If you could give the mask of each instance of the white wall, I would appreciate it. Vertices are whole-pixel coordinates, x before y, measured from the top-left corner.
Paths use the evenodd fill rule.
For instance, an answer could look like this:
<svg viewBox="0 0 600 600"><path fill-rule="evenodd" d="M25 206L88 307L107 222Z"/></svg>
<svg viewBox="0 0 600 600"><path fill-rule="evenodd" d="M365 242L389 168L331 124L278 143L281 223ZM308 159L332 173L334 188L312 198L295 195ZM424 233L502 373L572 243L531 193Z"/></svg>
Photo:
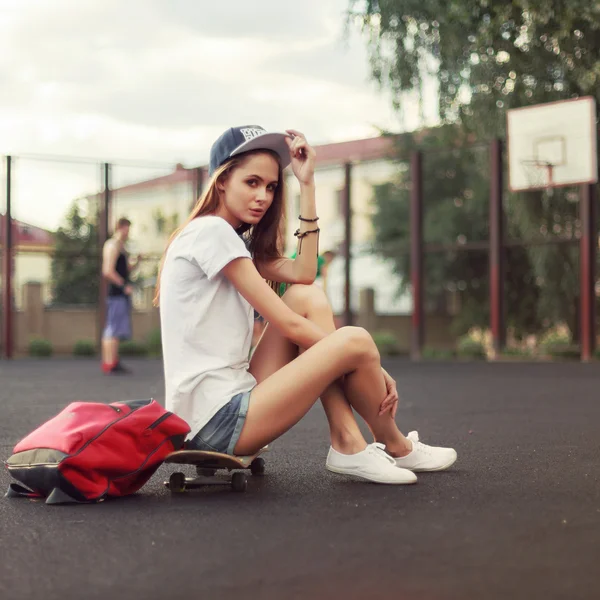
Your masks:
<svg viewBox="0 0 600 600"><path fill-rule="evenodd" d="M114 191L112 210L115 222L121 216L127 217L132 223L127 249L134 258L137 254L142 254L148 259L143 262L142 271L147 276L153 271L163 252L167 242L173 230L186 219L190 212L194 197L193 183L184 181L173 184L159 185L145 189L118 190ZM158 228L156 218L158 211L168 220L161 232Z"/></svg>
<svg viewBox="0 0 600 600"><path fill-rule="evenodd" d="M374 288L376 309L379 314L410 314L412 310L412 298L408 292L399 296L400 278L393 273L391 263L369 253L368 249L373 239L372 216L374 211L373 198L373 187L396 179L404 167L387 160L378 160L353 164L351 172L352 243L351 286L351 304L354 311L358 310L359 291L364 288ZM337 249L344 239L344 219L341 194L345 183L344 165L317 168L315 173L317 213L319 217L320 236L319 251ZM290 255L297 248L297 239L292 235L298 227L299 202L299 185L292 172L288 172L286 182L288 198L287 214L288 224L286 235L286 254ZM343 257L336 257L330 267L328 277L327 292L335 312L339 314L343 311L345 278Z"/></svg>
<svg viewBox="0 0 600 600"><path fill-rule="evenodd" d="M42 252L17 252L14 260L15 270L13 276L13 287L16 306L20 309L23 305L22 292L24 284L28 282L38 282L42 284L42 298L45 303L49 303L51 299L51 269L52 259L50 255Z"/></svg>
<svg viewBox="0 0 600 600"><path fill-rule="evenodd" d="M373 191L373 186L391 181L398 174L398 165L386 160L379 160L354 164L351 170L352 235L353 242L363 244L372 240L373 233L371 223ZM342 210L342 194L345 183L345 172L343 164L317 168L315 174L317 212L319 217L320 237L320 250L324 251L335 248L344 240L344 216ZM300 187L290 170L286 174L288 228L286 235L286 250L289 254L295 250L297 242L293 235L298 226L299 202Z"/></svg>

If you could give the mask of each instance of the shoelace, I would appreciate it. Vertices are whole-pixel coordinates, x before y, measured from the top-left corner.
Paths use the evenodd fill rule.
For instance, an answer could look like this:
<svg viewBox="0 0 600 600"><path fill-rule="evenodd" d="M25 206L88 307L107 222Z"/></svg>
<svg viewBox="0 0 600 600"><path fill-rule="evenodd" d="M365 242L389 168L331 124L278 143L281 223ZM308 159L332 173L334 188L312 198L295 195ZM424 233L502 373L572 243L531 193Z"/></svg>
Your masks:
<svg viewBox="0 0 600 600"><path fill-rule="evenodd" d="M408 434L407 438L411 440L413 444L413 450L417 450L426 454L431 455L431 447L424 444L419 441L418 432L414 431Z"/></svg>
<svg viewBox="0 0 600 600"><path fill-rule="evenodd" d="M395 460L389 455L385 451L385 445L377 442L372 444L368 445L369 453L380 458L393 465L396 464Z"/></svg>

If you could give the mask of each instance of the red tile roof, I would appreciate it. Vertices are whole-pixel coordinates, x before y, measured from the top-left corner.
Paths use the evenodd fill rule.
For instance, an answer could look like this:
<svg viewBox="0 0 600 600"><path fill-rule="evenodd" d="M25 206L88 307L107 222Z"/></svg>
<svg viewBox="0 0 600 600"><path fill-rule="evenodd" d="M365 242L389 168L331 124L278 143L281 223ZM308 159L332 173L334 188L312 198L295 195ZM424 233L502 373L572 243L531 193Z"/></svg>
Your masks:
<svg viewBox="0 0 600 600"><path fill-rule="evenodd" d="M381 136L373 138L321 145L315 146L317 157L317 164L340 164L351 161L354 162L360 162L386 158L390 157L394 148L394 138Z"/></svg>
<svg viewBox="0 0 600 600"><path fill-rule="evenodd" d="M13 219L12 224L12 242L14 247L28 248L35 247L43 247L52 248L54 245L54 236L50 231ZM6 221L6 216L0 213L0 246L4 246L5 219Z"/></svg>
<svg viewBox="0 0 600 600"><path fill-rule="evenodd" d="M123 186L112 189L121 192L137 191L145 188L161 186L161 185L168 186L181 182L188 181L194 181L196 176L195 169L187 169L179 164L173 173L151 179ZM101 196L101 193L94 195L93 197Z"/></svg>

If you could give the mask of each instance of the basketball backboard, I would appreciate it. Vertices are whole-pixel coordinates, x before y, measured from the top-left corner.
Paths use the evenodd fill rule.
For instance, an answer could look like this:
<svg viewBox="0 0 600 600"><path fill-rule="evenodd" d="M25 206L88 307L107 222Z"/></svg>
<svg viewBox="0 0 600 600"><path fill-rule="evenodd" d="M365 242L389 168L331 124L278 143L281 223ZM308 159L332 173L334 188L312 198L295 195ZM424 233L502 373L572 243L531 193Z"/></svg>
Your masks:
<svg viewBox="0 0 600 600"><path fill-rule="evenodd" d="M596 112L595 99L591 97L554 102L509 110L507 114L507 136L509 175L509 187L511 191L533 190L565 186L596 183L598 179Z"/></svg>

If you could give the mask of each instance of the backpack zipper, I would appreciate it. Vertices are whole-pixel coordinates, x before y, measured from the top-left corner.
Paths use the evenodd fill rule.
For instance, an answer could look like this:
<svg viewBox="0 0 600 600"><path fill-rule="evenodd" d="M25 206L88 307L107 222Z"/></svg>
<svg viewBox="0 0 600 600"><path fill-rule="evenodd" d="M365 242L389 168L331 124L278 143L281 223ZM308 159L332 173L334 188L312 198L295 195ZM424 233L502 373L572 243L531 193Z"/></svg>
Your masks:
<svg viewBox="0 0 600 600"><path fill-rule="evenodd" d="M174 413L170 412L167 412L147 427L147 429L154 429Z"/></svg>

